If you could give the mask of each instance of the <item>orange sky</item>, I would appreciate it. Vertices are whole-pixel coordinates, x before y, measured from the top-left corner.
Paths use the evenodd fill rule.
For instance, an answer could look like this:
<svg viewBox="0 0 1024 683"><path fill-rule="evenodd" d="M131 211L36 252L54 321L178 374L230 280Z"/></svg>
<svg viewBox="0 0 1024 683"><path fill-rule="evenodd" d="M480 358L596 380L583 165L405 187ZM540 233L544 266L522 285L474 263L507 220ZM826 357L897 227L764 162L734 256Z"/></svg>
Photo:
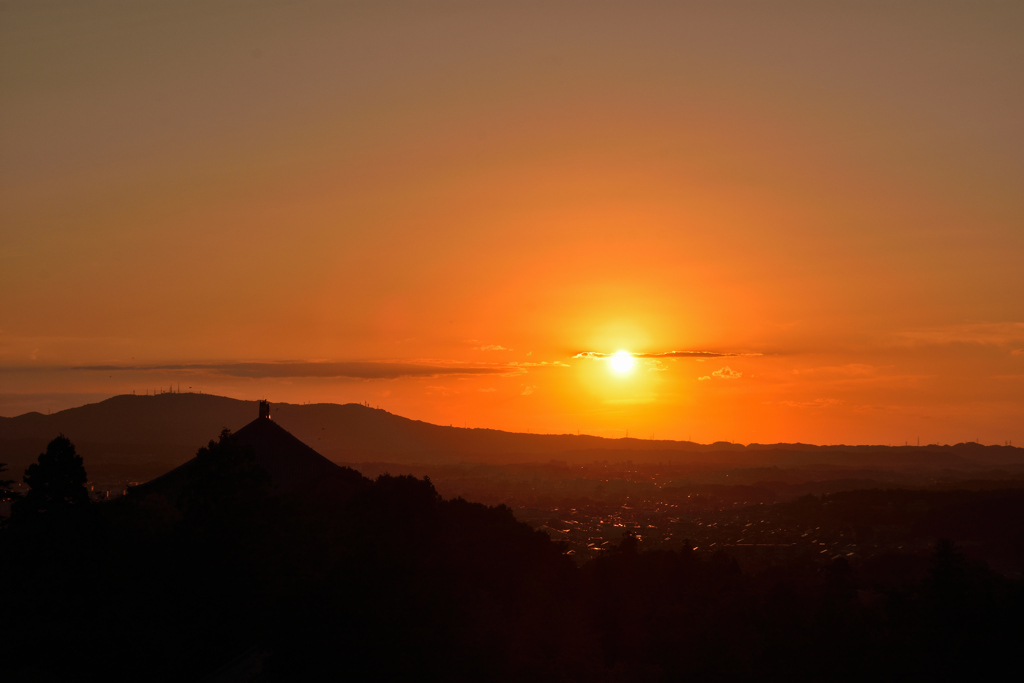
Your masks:
<svg viewBox="0 0 1024 683"><path fill-rule="evenodd" d="M517 3L29 2L5 4L0 33L0 415L63 408L119 393L173 386L274 401L364 401L407 416L440 423L520 430L763 442L870 443L1024 442L1024 8L1018 3L714 3ZM606 360L573 356L622 349L649 354L703 350L712 358L640 358L631 373L613 374Z"/></svg>

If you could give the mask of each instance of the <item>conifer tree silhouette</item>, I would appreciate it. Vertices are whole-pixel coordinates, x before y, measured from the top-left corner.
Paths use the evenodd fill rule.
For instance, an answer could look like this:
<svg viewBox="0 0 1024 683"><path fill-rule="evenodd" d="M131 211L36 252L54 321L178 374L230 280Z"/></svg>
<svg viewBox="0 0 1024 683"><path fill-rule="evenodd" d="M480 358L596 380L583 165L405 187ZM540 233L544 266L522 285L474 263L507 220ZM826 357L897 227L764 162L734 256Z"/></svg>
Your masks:
<svg viewBox="0 0 1024 683"><path fill-rule="evenodd" d="M62 434L49 443L45 453L39 455L38 462L31 465L25 470L24 481L29 486L29 490L23 498L15 502L12 512L15 517L43 515L49 513L59 514L73 507L89 503L88 492L85 487L87 477L82 457L77 454L73 443Z"/></svg>

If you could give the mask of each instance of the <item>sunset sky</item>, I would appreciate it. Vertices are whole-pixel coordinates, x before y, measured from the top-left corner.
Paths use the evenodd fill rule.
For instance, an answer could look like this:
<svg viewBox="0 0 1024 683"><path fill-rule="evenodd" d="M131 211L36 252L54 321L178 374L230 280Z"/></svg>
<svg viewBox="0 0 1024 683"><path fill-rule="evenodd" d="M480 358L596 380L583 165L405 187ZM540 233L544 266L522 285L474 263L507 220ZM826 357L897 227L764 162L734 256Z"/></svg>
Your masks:
<svg viewBox="0 0 1024 683"><path fill-rule="evenodd" d="M1024 441L1024 7L1023 3L668 3L516 2L13 2L0 5L0 416L66 408L117 394L169 388L290 402L366 402L398 414L442 424L526 431L744 442L933 443ZM634 354L632 368L618 373L607 356L623 349Z"/></svg>

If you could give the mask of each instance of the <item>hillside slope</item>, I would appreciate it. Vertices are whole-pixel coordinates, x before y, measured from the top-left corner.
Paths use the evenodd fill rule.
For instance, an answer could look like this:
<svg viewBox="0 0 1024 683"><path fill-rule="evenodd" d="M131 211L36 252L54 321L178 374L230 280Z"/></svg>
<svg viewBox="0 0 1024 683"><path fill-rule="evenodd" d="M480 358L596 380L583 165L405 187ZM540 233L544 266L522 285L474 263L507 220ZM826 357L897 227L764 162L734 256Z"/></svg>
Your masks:
<svg viewBox="0 0 1024 683"><path fill-rule="evenodd" d="M558 460L583 463L597 460L649 462L707 462L730 466L827 464L837 466L971 469L1024 463L1024 449L970 444L937 447L819 446L800 444L700 444L667 440L613 439L584 435L521 434L490 429L468 429L430 424L356 404L280 404L273 404L272 419L323 455L337 462L445 463L463 461L497 463ZM168 394L152 396L125 395L48 415L32 413L0 420L0 462L10 463L13 473L28 465L54 436L63 433L77 445L91 471L120 472L142 479L158 475L189 460L198 449L225 428L236 431L257 416L257 402L203 394Z"/></svg>

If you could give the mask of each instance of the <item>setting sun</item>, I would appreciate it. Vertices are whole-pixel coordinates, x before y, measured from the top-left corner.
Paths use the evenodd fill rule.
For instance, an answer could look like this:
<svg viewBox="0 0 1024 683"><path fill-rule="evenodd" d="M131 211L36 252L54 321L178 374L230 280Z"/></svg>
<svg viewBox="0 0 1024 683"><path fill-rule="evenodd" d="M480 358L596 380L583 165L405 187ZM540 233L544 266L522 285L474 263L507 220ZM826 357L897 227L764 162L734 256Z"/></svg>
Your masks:
<svg viewBox="0 0 1024 683"><path fill-rule="evenodd" d="M526 679L865 680L913 677L999 679L1020 666L1024 628L1024 228L1024 2L810 2L806 0L462 2L0 0L0 604L23 617L0 628L5 680L83 680L102 667L110 683L196 679L245 681Z"/></svg>
<svg viewBox="0 0 1024 683"><path fill-rule="evenodd" d="M610 359L611 366L614 371L618 373L624 373L628 372L633 368L634 360L632 354L627 351L621 350L612 355Z"/></svg>

